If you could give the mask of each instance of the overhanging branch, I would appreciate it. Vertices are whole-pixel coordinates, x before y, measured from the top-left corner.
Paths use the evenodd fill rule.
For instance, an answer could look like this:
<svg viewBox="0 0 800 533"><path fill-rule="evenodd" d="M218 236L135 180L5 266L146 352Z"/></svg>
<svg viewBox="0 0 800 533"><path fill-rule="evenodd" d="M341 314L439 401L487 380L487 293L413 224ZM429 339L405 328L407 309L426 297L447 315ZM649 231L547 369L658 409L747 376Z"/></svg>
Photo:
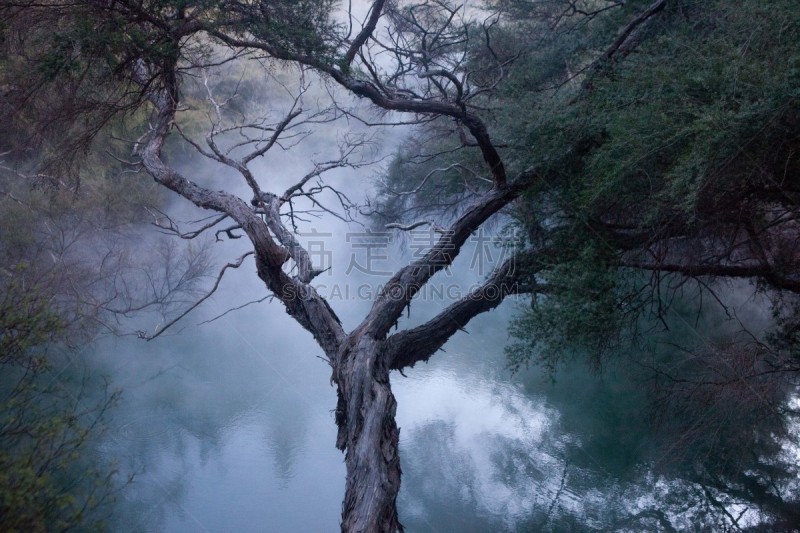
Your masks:
<svg viewBox="0 0 800 533"><path fill-rule="evenodd" d="M448 307L432 319L420 326L391 335L388 339L390 363L390 368L399 370L414 366L417 362L426 361L447 342L452 335L461 330L477 315L495 309L508 295L535 292L539 293L547 291L546 287L526 283L522 280L533 276L528 266L537 254L531 251L522 253L507 260L495 270L490 278L463 298Z"/></svg>
<svg viewBox="0 0 800 533"><path fill-rule="evenodd" d="M436 273L449 266L458 254L470 235L492 216L508 205L522 193L537 177L537 173L531 170L521 174L510 184L504 187L489 190L463 212L461 216L447 229L442 234L438 241L424 256L401 269L389 280L359 328L378 338L385 336L414 296Z"/></svg>
<svg viewBox="0 0 800 533"><path fill-rule="evenodd" d="M286 249L275 242L266 223L257 212L239 197L224 191L211 191L192 182L164 163L161 157L161 149L168 135L177 110L179 93L176 62L160 65L161 84L156 88L149 83L149 66L142 60L137 63L133 73L133 79L142 83L149 89L148 98L155 108L156 114L150 137L141 152L143 165L158 183L170 189L200 207L228 215L248 237L253 245L258 274L268 288L286 307L289 314L306 329L311 332L326 353L335 353L344 337L344 332L336 315L324 299L311 287L283 271L283 266L289 256Z"/></svg>

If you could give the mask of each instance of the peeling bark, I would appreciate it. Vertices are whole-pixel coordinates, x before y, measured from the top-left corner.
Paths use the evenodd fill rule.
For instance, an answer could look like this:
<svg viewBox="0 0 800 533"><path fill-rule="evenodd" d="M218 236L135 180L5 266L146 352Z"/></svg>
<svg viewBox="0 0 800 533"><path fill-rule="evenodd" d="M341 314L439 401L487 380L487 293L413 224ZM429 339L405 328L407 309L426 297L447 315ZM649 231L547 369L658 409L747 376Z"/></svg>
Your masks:
<svg viewBox="0 0 800 533"><path fill-rule="evenodd" d="M340 356L339 365L334 374L338 389L337 423L339 427L337 447L346 452L345 460L347 471L345 496L343 504L341 528L343 532L387 532L404 531L398 519L396 501L402 479L398 452L399 430L395 422L396 402L391 389L385 346L385 341L377 341L364 334L349 341Z"/></svg>
<svg viewBox="0 0 800 533"><path fill-rule="evenodd" d="M402 479L398 452L399 430L395 422L396 402L391 390L389 371L427 358L458 329L443 328L433 344L407 345L407 360L397 360L398 344L385 339L389 328L399 317L408 301L435 273L451 264L470 234L489 218L513 201L536 176L534 172L523 173L507 186L493 188L474 204L468 207L425 257L400 270L388 285L393 291L378 298L359 327L347 336L332 309L309 283L312 276L306 253L283 224L274 198L262 215L241 198L226 192L206 189L185 178L163 162L160 153L177 108L177 84L173 77L164 90L151 93L150 100L158 112L153 134L141 153L143 165L156 181L199 206L226 214L239 225L252 243L258 275L286 308L287 313L312 334L326 354L333 370L332 380L337 386L338 399L336 417L338 428L337 447L345 453L347 475L341 527L345 532L387 532L404 531L398 517L396 501ZM466 324L473 316L497 306L511 291L500 291L491 295L475 294L468 305L456 305L444 312L437 320L460 325ZM291 256L299 266L299 274L293 277L284 271L284 264ZM502 270L496 279L507 278L508 271Z"/></svg>

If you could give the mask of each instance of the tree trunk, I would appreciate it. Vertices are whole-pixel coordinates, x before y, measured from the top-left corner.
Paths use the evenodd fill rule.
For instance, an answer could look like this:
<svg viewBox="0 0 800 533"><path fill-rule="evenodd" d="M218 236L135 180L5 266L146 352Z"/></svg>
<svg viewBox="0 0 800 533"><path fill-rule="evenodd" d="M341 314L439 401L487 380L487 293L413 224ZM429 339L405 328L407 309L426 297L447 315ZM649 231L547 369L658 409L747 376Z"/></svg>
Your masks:
<svg viewBox="0 0 800 533"><path fill-rule="evenodd" d="M338 387L338 401L336 416L339 431L336 446L346 452L345 460L347 472L345 497L343 504L341 530L347 533L395 532L403 530L398 518L396 500L400 485L401 471L398 454L399 430L395 422L396 402L391 390L388 365L385 359L385 343L360 334L349 339L339 356L334 378Z"/></svg>

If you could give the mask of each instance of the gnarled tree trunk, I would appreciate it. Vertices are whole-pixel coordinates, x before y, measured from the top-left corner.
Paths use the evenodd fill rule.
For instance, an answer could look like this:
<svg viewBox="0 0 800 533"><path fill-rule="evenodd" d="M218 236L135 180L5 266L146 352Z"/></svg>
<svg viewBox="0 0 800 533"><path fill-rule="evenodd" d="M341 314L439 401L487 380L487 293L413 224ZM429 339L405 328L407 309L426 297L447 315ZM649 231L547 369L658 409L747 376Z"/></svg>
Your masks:
<svg viewBox="0 0 800 533"><path fill-rule="evenodd" d="M364 335L350 337L338 355L338 365L335 365L334 377L338 390L338 403L336 413L338 428L337 447L346 452L345 460L347 469L346 490L343 505L341 528L343 532L387 532L404 531L398 519L396 500L400 487L401 471L398 453L399 431L395 421L396 402L391 390L385 342Z"/></svg>

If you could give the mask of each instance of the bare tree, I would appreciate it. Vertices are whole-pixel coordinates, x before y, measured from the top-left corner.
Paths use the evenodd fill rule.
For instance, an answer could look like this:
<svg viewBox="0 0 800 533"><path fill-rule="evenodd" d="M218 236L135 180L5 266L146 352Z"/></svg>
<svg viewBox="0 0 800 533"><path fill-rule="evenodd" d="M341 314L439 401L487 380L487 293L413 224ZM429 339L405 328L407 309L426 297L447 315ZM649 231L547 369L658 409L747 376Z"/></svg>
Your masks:
<svg viewBox="0 0 800 533"><path fill-rule="evenodd" d="M346 452L347 477L341 529L348 531L401 531L396 506L401 474L398 452L399 431L395 422L396 403L390 387L390 370L402 370L428 358L473 317L498 305L509 294L518 291L512 260L502 267L481 287L422 326L390 335L390 328L395 325L416 293L438 272L450 265L474 230L515 199L536 176L533 171L508 179L501 159L482 120L467 106L472 96L486 88L474 86L459 69L468 43L459 9L440 3L424 4L408 10L386 9L383 0L374 3L366 23L354 38L341 39L345 59L336 66L272 44L269 40L213 29L212 36L237 50L260 50L275 58L298 62L327 75L354 94L365 97L383 109L413 113L416 117L445 116L467 130L485 159L492 185L448 227L427 254L394 274L360 325L347 333L334 312L311 283L315 275L307 252L293 236L290 212L280 215L299 194L314 199L326 186L307 189L308 182L329 168L348 165L352 147L346 147L338 160L319 164L285 191L265 192L261 180L250 170L249 163L272 148L291 126L309 119L295 106L278 122L260 131L269 134L244 141L250 150L235 158L218 146L215 139L222 130L219 104L209 92L216 116L205 146L194 145L205 155L237 170L252 192L251 203L227 192L206 190L175 171L161 157L161 149L172 128L180 99L179 57L159 70L144 60L136 63L132 78L144 88L155 112L150 135L141 151L142 164L157 181L201 207L217 211L252 241L258 274L275 297L285 305L289 314L314 336L328 358L338 393L336 419L339 429L336 446ZM244 20L259 5L231 4L230 11ZM386 45L377 36L378 20L385 15L391 22ZM384 73L370 55L392 53L391 70ZM367 79L354 76L356 60L368 73ZM239 124L238 130L261 133L253 124ZM500 61L497 76L503 76Z"/></svg>

